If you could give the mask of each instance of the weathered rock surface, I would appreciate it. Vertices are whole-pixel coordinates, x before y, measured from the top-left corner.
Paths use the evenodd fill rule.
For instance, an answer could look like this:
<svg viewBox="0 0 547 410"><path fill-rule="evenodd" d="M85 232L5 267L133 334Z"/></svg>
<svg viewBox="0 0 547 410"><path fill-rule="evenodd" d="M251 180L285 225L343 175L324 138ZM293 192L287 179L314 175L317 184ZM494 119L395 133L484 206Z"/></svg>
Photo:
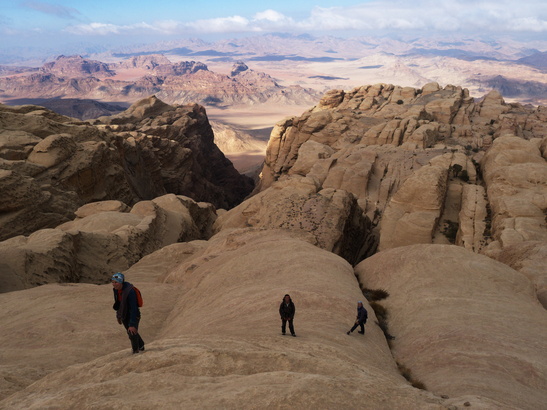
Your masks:
<svg viewBox="0 0 547 410"><path fill-rule="evenodd" d="M382 84L361 87L348 92L333 90L327 93L319 104L300 116L283 120L273 128L260 181L254 192L264 191L288 174L311 178L320 189L342 189L353 194L362 210L373 223L375 236L379 237L379 249L422 243L455 243L477 252L484 252L493 257L499 257L506 246L525 241L547 241L547 231L545 221L547 174L545 133L547 121L545 109L506 103L500 94L494 91L478 101L470 97L467 90L453 86L441 87L434 82L419 89ZM533 277L543 277L546 270L540 269ZM538 293L543 290L543 279L538 282ZM538 263L530 261L529 266L539 267Z"/></svg>
<svg viewBox="0 0 547 410"><path fill-rule="evenodd" d="M1 408L70 407L199 408L309 408L353 408L358 401L372 408L405 408L442 409L446 400L410 386L399 373L380 329L372 324L368 326L366 336L344 334L353 319L355 304L362 296L351 266L340 257L280 232L243 230L222 233L205 248L198 246L199 254L170 269L166 284L153 283L154 271L149 280L133 281L132 270L126 272L128 280L140 287L145 299L140 330L147 344L145 354L131 355L127 338L115 319L111 306L111 285L49 285L29 290L0 295L0 309L8 314L0 316L1 335ZM277 310L282 297L289 291L297 307L295 322L297 338L281 337ZM96 326L82 326L83 315Z"/></svg>
<svg viewBox="0 0 547 410"><path fill-rule="evenodd" d="M281 229L311 233L315 239L313 243L321 248L335 253L354 263L362 258L365 253L369 252L375 241L369 237L370 233L370 220L364 216L353 195L343 190L337 190L329 188L318 190L316 185L312 179L298 176L293 176L277 182L268 189L248 199L237 207L219 216L215 224L215 231L233 228L256 227L270 229Z"/></svg>
<svg viewBox="0 0 547 410"><path fill-rule="evenodd" d="M456 396L471 395L492 401L492 408L536 409L543 407L547 400L547 313L536 300L533 284L523 275L503 264L482 255L475 254L460 247L447 245L412 245L381 252L362 262L355 268L362 287L373 289L385 289L390 295L379 303L388 311L389 333L396 337L390 342L395 359L411 370L413 377L425 384L428 390L438 395Z"/></svg>
<svg viewBox="0 0 547 410"><path fill-rule="evenodd" d="M10 107L0 104L0 190L2 194L0 201L0 241L16 235L28 235L40 228L51 228L73 219L76 209L89 202L115 200L131 205L142 199L151 199L168 193L189 196L196 200L209 202L218 207L229 208L239 203L252 189L252 179L240 175L214 144L212 131L203 108L197 105L173 107L152 97L136 104L119 116L103 118L105 125L98 127L56 114L39 106Z"/></svg>
<svg viewBox="0 0 547 410"><path fill-rule="evenodd" d="M533 280L543 303L546 308L545 294L547 290L547 270L545 262L545 255L547 251L547 226L546 222L547 202L547 164L536 142L508 135L496 139L492 147L485 155L482 161L483 175L487 188L487 192L491 210L491 233L494 240L485 250L486 254L502 261L520 261L516 263L512 262L510 264Z"/></svg>
<svg viewBox="0 0 547 410"><path fill-rule="evenodd" d="M153 198L158 195L158 184L167 192L188 196L200 201L209 202L220 208L230 208L241 202L252 191L254 183L251 178L240 175L231 163L214 143L214 135L203 107L195 104L186 106L170 106L153 96L136 103L122 113L108 117L102 117L94 121L97 126L108 129L127 142L121 149L121 155L124 161L128 178L142 198ZM154 180L146 184L139 184L138 177L149 170L154 170Z"/></svg>
<svg viewBox="0 0 547 410"><path fill-rule="evenodd" d="M381 234L379 246L379 250L418 243L430 243L437 227L443 209L447 188L447 169L439 166L424 166L409 177L391 199L382 218L380 228Z"/></svg>
<svg viewBox="0 0 547 410"><path fill-rule="evenodd" d="M73 221L62 224L55 229L38 230L29 236L17 236L0 243L0 292L9 292L48 283L71 282L103 283L108 280L112 272L125 270L147 254L173 243L211 237L213 223L216 217L214 209L210 204L198 203L186 197L169 194L150 201L141 201L130 209L123 203L116 201L99 202L86 205L75 212L80 217Z"/></svg>
<svg viewBox="0 0 547 410"><path fill-rule="evenodd" d="M0 146L0 190L2 194L0 209L0 240L21 234L27 235L40 228L53 227L71 219L75 210L84 203L109 199L116 199L126 203L133 203L136 197L126 179L116 146L116 141L113 135L81 122L54 113L37 106L8 107L0 104L0 130L2 136Z"/></svg>
<svg viewBox="0 0 547 410"><path fill-rule="evenodd" d="M483 176L487 186L487 191L492 213L492 233L494 238L503 247L526 241L547 241L547 232L545 220L545 211L547 207L547 164L535 143L512 136L505 136L496 139L492 147L485 155L482 162Z"/></svg>

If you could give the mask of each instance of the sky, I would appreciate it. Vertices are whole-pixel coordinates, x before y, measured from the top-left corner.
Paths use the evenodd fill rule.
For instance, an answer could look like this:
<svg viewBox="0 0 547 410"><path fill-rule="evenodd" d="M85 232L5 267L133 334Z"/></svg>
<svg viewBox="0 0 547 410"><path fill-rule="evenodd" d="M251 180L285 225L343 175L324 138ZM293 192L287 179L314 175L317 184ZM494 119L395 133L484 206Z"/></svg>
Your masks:
<svg viewBox="0 0 547 410"><path fill-rule="evenodd" d="M428 34L474 34L494 37L501 36L528 37L543 40L547 39L547 0L376 0L362 1L340 0L277 0L272 2L211 0L205 2L180 0L0 0L0 50L12 47L52 47L66 43L81 43L118 45L143 43L180 38L201 38L206 40L274 32L349 37L379 33L403 34L409 32L418 32Z"/></svg>

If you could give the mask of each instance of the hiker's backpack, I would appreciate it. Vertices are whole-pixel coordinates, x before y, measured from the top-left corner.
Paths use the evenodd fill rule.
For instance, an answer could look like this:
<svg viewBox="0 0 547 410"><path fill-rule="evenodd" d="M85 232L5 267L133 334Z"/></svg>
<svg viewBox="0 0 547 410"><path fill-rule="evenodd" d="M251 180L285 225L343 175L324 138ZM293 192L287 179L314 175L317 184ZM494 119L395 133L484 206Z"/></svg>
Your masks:
<svg viewBox="0 0 547 410"><path fill-rule="evenodd" d="M142 295L140 291L137 287L133 286L133 288L135 291L137 299L137 303L139 308L143 306L143 300Z"/></svg>

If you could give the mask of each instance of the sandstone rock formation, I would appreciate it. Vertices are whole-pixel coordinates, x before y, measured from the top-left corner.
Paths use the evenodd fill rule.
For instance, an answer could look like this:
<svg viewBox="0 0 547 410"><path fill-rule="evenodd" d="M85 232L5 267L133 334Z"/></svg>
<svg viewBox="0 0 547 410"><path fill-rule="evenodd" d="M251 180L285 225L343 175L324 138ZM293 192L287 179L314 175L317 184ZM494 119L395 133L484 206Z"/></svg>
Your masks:
<svg viewBox="0 0 547 410"><path fill-rule="evenodd" d="M116 148L116 141L114 135L99 130L95 127L54 113L37 106L11 107L0 105L0 188L3 193L0 208L0 240L22 234L29 234L40 228L56 226L71 219L75 210L84 203L109 199L116 199L129 204L137 198L125 177L122 163Z"/></svg>
<svg viewBox="0 0 547 410"><path fill-rule="evenodd" d="M220 208L230 208L241 202L252 191L254 183L250 178L240 175L229 161L214 143L214 135L203 107L196 104L185 106L170 106L153 96L136 103L122 113L108 117L102 117L92 123L115 133L127 143L121 147L120 153L125 162L125 166L128 178L136 188L142 198L152 198L157 196L157 184L163 187L165 191L188 196L200 201L209 202ZM155 177L159 180L151 185L139 185L137 180L139 175L149 169L155 170Z"/></svg>
<svg viewBox="0 0 547 410"><path fill-rule="evenodd" d="M314 244L323 249L336 253L352 263L362 259L363 255L371 251L369 242L370 228L370 220L364 216L353 195L343 190L337 190L329 188L319 190L313 179L295 176L277 182L268 189L248 199L237 207L220 216L215 225L215 230L219 231L232 228L257 227L271 229L285 229L291 231L298 231L311 234L314 238Z"/></svg>
<svg viewBox="0 0 547 410"><path fill-rule="evenodd" d="M198 203L186 197L169 194L150 201L140 201L130 209L120 201L95 202L83 206L76 211L77 219L63 224L54 229L39 230L28 236L16 236L0 243L0 292L9 292L50 283L75 283L79 282L96 283L103 283L109 280L112 272L125 270L146 255L156 250L173 243L210 237L213 223L216 217L212 204Z"/></svg>
<svg viewBox="0 0 547 410"><path fill-rule="evenodd" d="M229 208L239 203L252 189L252 179L240 175L214 144L212 131L203 108L197 105L173 107L152 97L135 104L122 114L112 118L103 118L102 127L98 127L53 113L39 106L0 107L0 188L3 194L0 204L0 241L16 235L28 235L40 228L53 228L72 219L77 208L87 203L105 200L119 200L130 206L142 199L151 199L167 193L189 196L198 201L207 201L218 207Z"/></svg>
<svg viewBox="0 0 547 410"><path fill-rule="evenodd" d="M458 87L429 84L420 89L379 84L345 92L333 90L301 117L282 120L273 131L261 180L255 194L230 210L215 210L213 205L238 204L251 186L223 164L202 106L173 106L150 96L121 114L84 124L32 106L3 110L0 183L9 196L0 200L0 223L12 231L33 214L57 224L61 208L64 223L0 242L0 302L0 346L0 408L148 407L253 408L258 407L420 409L538 409L547 401L547 316L545 202L547 144L545 109L508 104L494 91L478 102ZM108 276L119 269L145 293L141 331L147 344L145 353L131 356L127 337L114 320ZM131 197L127 202L109 193L109 180L94 182L93 170L75 177L63 174L76 155L103 158L93 150L97 145L118 167L120 184L112 186ZM284 293L290 293L297 306L296 339L280 336L277 308ZM362 299L369 312L366 336L345 334L353 322L357 301ZM257 75L240 63L231 75L252 80ZM157 70L164 63L152 59L133 62ZM201 75L208 75L203 68L183 66ZM111 175L106 160L101 171Z"/></svg>
<svg viewBox="0 0 547 410"><path fill-rule="evenodd" d="M5 331L0 334L2 383L0 408L56 407L65 408L88 406L92 407L235 408L277 407L351 408L362 402L371 408L407 408L440 409L467 401L478 407L489 401L480 398L454 397L447 399L411 387L399 373L380 329L372 324L368 327L366 336L344 334L354 315L354 302L362 297L357 281L349 264L337 256L280 232L244 230L222 233L180 264L166 268L167 280L163 284L154 282L158 273L150 269L150 279L137 282L146 299L140 330L146 342L146 352L135 357L130 354L127 338L116 322L110 305L111 287L78 284L68 286L48 285L33 289L0 295L0 308L9 314L0 316L0 325ZM288 339L280 334L277 310L281 299L289 291L298 308L295 323L298 337ZM166 260L163 249L160 257L148 256L151 267ZM82 327L82 314L94 325ZM171 247L185 247L189 244L176 244ZM133 281L130 269L126 278ZM29 320L35 325L29 331Z"/></svg>
<svg viewBox="0 0 547 410"><path fill-rule="evenodd" d="M528 276L536 284L538 296L547 309L547 270L545 266L545 256L547 252L547 225L546 221L547 205L547 169L546 162L539 148L539 140L528 141L514 136L507 135L496 139L492 147L485 155L482 161L483 175L486 184L491 213L491 234L494 241L485 249L485 253L509 264Z"/></svg>
<svg viewBox="0 0 547 410"><path fill-rule="evenodd" d="M59 56L55 61L46 64L37 72L31 71L10 76L0 77L0 88L3 94L4 101L15 100L21 98L73 98L132 103L156 93L163 101L173 104L190 104L197 103L205 105L224 106L235 104L254 104L267 102L297 104L313 104L320 95L315 91L297 86L281 86L269 75L249 69L241 70L241 64L235 64L232 77L210 71L204 63L193 61L184 61L172 64L163 54L132 57L119 63L108 64L94 60L87 60L79 56Z"/></svg>
<svg viewBox="0 0 547 410"><path fill-rule="evenodd" d="M390 295L379 303L387 310L389 331L395 338L390 342L395 359L411 370L413 376L424 384L429 391L438 395L479 397L491 404L486 408L508 408L531 409L543 407L547 400L547 314L537 301L534 286L525 276L512 269L485 256L475 254L458 246L440 245L414 245L391 249L377 254L360 263L355 269L363 288L385 289Z"/></svg>
<svg viewBox="0 0 547 410"><path fill-rule="evenodd" d="M44 73L50 73L60 77L77 77L90 76L109 77L114 75L114 72L110 70L107 64L94 60L88 60L78 55L68 56L61 55L51 62L45 63L41 69Z"/></svg>
<svg viewBox="0 0 547 410"><path fill-rule="evenodd" d="M343 189L353 194L364 212L373 223L380 250L418 243L453 243L501 259L504 247L525 241L545 241L547 234L544 217L545 210L547 165L545 157L547 113L544 108L507 104L499 93L492 91L479 101L472 98L466 89L453 86L440 87L436 82L419 89L382 84L361 87L348 92L333 90L327 93L319 104L300 116L286 119L278 123L272 132L260 181L255 191L260 193L287 176L298 175L310 178L316 183L318 189ZM534 278L539 294L545 292L544 285L547 272L536 262L519 259L519 266L527 265L527 275ZM543 251L526 255L539 258Z"/></svg>

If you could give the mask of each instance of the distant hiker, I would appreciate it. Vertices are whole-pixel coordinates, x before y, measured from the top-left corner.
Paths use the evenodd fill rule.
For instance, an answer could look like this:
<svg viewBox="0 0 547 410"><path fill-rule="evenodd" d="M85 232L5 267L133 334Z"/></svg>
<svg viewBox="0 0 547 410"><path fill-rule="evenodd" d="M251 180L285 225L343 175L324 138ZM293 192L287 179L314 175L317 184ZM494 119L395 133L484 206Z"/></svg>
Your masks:
<svg viewBox="0 0 547 410"><path fill-rule="evenodd" d="M368 316L368 314L361 301L359 301L357 305L357 313L356 320L352 328L347 333L349 336L359 325L361 329L360 331L357 332L363 335L365 334L365 330L364 325L366 323Z"/></svg>
<svg viewBox="0 0 547 410"><path fill-rule="evenodd" d="M280 305L279 311L282 322L282 334L285 335L286 331L286 324L288 320L289 325L289 329L293 337L297 336L296 335L294 330L293 321L295 314L295 306L288 294L286 294L283 299Z"/></svg>
<svg viewBox="0 0 547 410"><path fill-rule="evenodd" d="M131 341L132 350L134 355L145 350L145 344L138 332L138 328L141 316L140 313L137 292L132 284L124 281L124 275L118 272L113 275L111 279L113 288L114 298L114 302L113 309L116 310L116 316L119 324L123 324L127 331L128 336Z"/></svg>

